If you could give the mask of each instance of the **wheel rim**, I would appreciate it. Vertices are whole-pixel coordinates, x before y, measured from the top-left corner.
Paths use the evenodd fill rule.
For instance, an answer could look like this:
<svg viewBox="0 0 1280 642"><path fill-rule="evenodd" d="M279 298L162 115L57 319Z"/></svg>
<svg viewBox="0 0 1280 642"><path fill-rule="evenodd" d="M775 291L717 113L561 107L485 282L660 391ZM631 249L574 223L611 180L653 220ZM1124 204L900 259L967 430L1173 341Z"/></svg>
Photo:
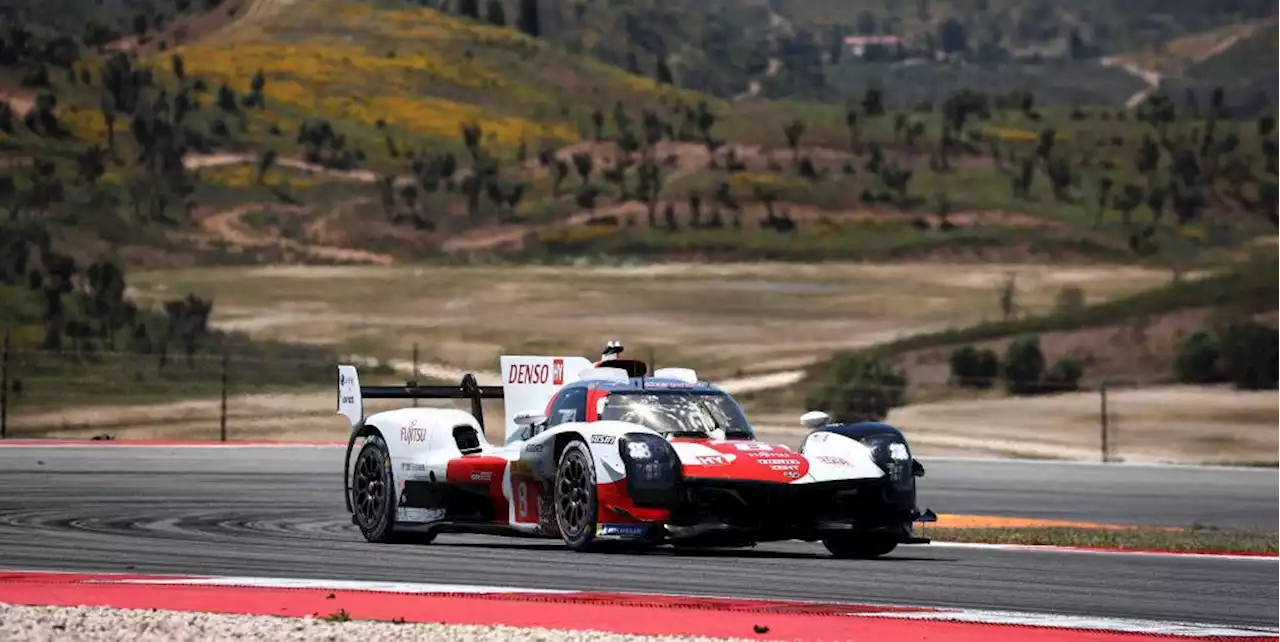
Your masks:
<svg viewBox="0 0 1280 642"><path fill-rule="evenodd" d="M571 537L577 536L586 531L592 518L586 465L581 456L575 453L567 458L562 468L558 488L557 498L562 530Z"/></svg>
<svg viewBox="0 0 1280 642"><path fill-rule="evenodd" d="M376 524L381 519L386 499L386 484L382 469L382 458L373 451L368 451L362 454L357 464L354 490L356 515L362 525L368 527Z"/></svg>

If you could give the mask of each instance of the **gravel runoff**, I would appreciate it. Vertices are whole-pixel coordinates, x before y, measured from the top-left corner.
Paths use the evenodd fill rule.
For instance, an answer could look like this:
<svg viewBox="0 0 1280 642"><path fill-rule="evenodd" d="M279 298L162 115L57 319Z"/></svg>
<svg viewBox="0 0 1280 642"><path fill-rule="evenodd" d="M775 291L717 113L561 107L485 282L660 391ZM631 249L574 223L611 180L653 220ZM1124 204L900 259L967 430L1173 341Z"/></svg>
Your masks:
<svg viewBox="0 0 1280 642"><path fill-rule="evenodd" d="M332 641L398 641L481 642L517 640L544 642L724 642L727 638L625 635L613 633L502 626L456 625L355 620L336 622L314 617L257 616L98 607L49 607L0 604L0 640L22 642L75 640L88 642L125 640L174 642L215 640Z"/></svg>

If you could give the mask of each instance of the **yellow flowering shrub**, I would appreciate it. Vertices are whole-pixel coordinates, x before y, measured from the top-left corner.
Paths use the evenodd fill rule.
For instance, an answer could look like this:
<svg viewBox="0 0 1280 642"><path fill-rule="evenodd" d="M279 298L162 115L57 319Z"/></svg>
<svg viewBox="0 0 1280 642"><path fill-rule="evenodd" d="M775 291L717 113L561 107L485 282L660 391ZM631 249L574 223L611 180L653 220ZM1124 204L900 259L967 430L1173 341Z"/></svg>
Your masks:
<svg viewBox="0 0 1280 642"><path fill-rule="evenodd" d="M1012 128L998 127L984 127L985 133L992 135L1002 140L1020 142L1033 142L1039 140L1040 132ZM1055 132L1055 141L1064 141L1069 138L1060 133Z"/></svg>
<svg viewBox="0 0 1280 642"><path fill-rule="evenodd" d="M200 177L202 182L233 189L244 189L257 185L258 166L256 162L237 165L208 168L200 170ZM307 188L315 185L316 181L306 175L299 175L293 170L273 166L268 170L264 179L264 184L269 187L287 185L294 188Z"/></svg>
<svg viewBox="0 0 1280 642"><path fill-rule="evenodd" d="M536 123L526 118L468 104L424 95L419 86L446 84L473 89L500 90L508 83L500 76L475 67L465 70L424 52L393 57L379 56L357 46L330 46L319 43L296 44L247 44L193 47L181 51L189 74L214 78L241 92L248 91L253 75L261 68L267 79L265 91L269 105L275 101L331 119L349 120L371 125L380 120L422 135L457 137L464 123L477 122L494 143L512 147L536 132L551 138L574 140L577 136L576 127L564 122ZM528 93L519 87L514 93L517 97Z"/></svg>
<svg viewBox="0 0 1280 642"><path fill-rule="evenodd" d="M59 120L71 133L77 139L92 142L96 142L105 145L108 138L106 121L100 111L80 108L74 111L68 109L58 114ZM127 129L127 120L121 116L117 116L115 127L119 136L122 129Z"/></svg>
<svg viewBox="0 0 1280 642"><path fill-rule="evenodd" d="M811 186L802 178L780 174L770 174L755 172L738 172L731 175L730 186L735 193L749 195L754 193L754 188L758 186L770 189L775 192L784 192L790 189L807 189Z"/></svg>
<svg viewBox="0 0 1280 642"><path fill-rule="evenodd" d="M588 58L572 56L546 42L526 36L518 30L461 19L424 7L383 8L369 3L346 0L317 0L295 6L231 34L159 53L153 62L163 68L174 53L182 55L188 75L205 77L244 93L259 69L265 74L268 111L275 105L333 120L372 124L380 120L413 133L428 136L458 137L462 125L475 121L485 132L485 141L508 147L537 138L576 141L579 137L576 115L563 113L562 105L611 107L615 101L637 106L652 103L663 97L693 102L701 96L695 92L657 85L652 79L634 76Z"/></svg>

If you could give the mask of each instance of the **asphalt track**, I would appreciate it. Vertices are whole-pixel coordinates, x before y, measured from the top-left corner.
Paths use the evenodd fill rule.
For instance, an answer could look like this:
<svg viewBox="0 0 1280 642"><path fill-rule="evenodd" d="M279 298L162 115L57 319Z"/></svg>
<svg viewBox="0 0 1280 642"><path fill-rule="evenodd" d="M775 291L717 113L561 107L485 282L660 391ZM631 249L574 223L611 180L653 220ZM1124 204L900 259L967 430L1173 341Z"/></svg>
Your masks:
<svg viewBox="0 0 1280 642"><path fill-rule="evenodd" d="M664 550L640 555L570 553L550 541L445 534L427 546L367 544L356 534L343 508L340 477L341 448L192 449L110 447L0 448L0 568L170 573L483 584L524 587L843 601L1025 611L1273 627L1277 625L1277 561L1199 557L1116 555L906 546L885 559L867 561L832 561L818 544L784 543L742 550L679 554ZM1276 471L1137 467L1097 467L1028 463L928 461L923 502L940 512L994 513L1103 521L1243 524L1276 529Z"/></svg>

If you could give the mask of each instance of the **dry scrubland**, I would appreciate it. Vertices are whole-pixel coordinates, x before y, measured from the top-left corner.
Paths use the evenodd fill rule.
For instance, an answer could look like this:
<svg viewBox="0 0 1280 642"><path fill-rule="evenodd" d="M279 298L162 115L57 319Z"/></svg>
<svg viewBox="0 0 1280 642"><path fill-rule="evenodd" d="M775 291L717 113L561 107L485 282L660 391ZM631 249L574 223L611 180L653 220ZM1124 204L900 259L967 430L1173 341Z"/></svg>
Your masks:
<svg viewBox="0 0 1280 642"><path fill-rule="evenodd" d="M1080 286L1094 303L1152 287L1169 279L1166 273L1130 267L1058 268L1050 266L909 264L887 265L832 264L823 266L743 264L710 266L673 265L633 267L277 267L196 269L133 274L134 297L141 301L190 290L218 301L211 323L262 338L286 338L336 346L344 352L408 360L415 340L423 363L492 372L500 353L555 353L593 355L605 341L617 337L642 356L653 355L659 365L691 364L717 380L798 368L835 349L859 347L934 328L965 325L999 316L999 287L1010 274L1017 277L1019 304L1026 313L1047 313L1063 286ZM1112 390L1109 399L1113 454L1126 461L1274 462L1277 449L1275 397L1272 393L1242 393L1223 388L1169 387L1138 390ZM990 393L894 408L888 419L908 430L921 454L1076 459L1098 458L1098 393L1082 392L1034 399L1011 399ZM121 405L113 400L81 407L33 409L10 419L16 433L82 438L105 432L120 438L215 438L219 429L217 397L140 406ZM230 439L339 440L345 437L344 421L332 413L331 390L232 395L228 403ZM801 394L783 391L747 401L763 437L797 445L803 434L795 418L806 409ZM374 401L370 412L397 404Z"/></svg>
<svg viewBox="0 0 1280 642"><path fill-rule="evenodd" d="M1000 316L999 291L1006 278L1016 274L1021 307L1028 313L1049 311L1064 286L1080 286L1092 301L1102 301L1166 282L1168 273L1134 267L1072 267L1008 265L899 264L887 265L837 264L814 265L766 264L693 265L672 264L629 267L280 267L195 269L133 274L130 279L138 301L158 300L177 292L194 292L217 301L211 324L256 336L335 345L353 353L408 359L416 341L423 360L488 371L496 370L496 357L503 352L593 354L609 339L618 339L645 357L651 350L658 364L688 364L717 379L797 367L839 348L859 347L927 329L964 325Z"/></svg>

